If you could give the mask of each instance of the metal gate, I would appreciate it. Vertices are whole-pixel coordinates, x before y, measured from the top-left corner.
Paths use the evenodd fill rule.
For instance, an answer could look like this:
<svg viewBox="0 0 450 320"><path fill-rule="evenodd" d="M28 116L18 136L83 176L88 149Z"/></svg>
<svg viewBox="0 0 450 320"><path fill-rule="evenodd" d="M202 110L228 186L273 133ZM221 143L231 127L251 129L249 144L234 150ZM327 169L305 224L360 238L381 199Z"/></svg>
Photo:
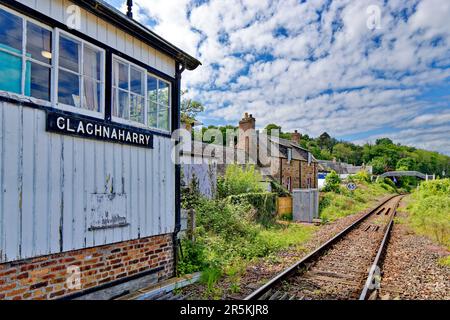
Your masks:
<svg viewBox="0 0 450 320"><path fill-rule="evenodd" d="M294 189L292 193L293 197L293 221L307 222L311 223L315 219L319 217L319 189Z"/></svg>

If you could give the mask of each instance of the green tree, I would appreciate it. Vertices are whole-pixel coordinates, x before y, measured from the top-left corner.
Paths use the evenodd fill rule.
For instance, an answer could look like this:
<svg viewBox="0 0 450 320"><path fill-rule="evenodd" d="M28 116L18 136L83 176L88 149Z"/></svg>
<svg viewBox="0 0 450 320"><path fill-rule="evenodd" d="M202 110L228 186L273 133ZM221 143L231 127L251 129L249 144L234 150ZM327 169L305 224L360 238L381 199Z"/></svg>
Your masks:
<svg viewBox="0 0 450 320"><path fill-rule="evenodd" d="M340 161L350 163L353 159L353 151L350 147L343 143L337 143L333 148L333 152L332 154Z"/></svg>
<svg viewBox="0 0 450 320"><path fill-rule="evenodd" d="M385 158L383 157L376 157L370 161L370 164L373 168L373 173L376 174L381 174L387 171L387 162Z"/></svg>
<svg viewBox="0 0 450 320"><path fill-rule="evenodd" d="M198 114L204 111L204 107L202 103L199 102L186 97L188 90L183 90L181 94L182 95L181 108L181 121L184 122L193 122Z"/></svg>
<svg viewBox="0 0 450 320"><path fill-rule="evenodd" d="M397 161L396 170L405 171L409 171L416 170L416 163L415 159L410 157L405 157L407 158L403 158Z"/></svg>

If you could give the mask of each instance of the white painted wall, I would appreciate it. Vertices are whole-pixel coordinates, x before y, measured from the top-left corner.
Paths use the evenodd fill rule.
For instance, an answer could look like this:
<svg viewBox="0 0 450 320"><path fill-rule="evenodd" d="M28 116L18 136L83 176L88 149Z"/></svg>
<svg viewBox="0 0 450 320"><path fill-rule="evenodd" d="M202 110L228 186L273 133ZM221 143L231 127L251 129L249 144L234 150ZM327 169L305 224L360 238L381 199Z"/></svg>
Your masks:
<svg viewBox="0 0 450 320"><path fill-rule="evenodd" d="M148 149L49 133L45 131L46 115L44 111L0 101L0 262L10 261L52 253L95 246L143 237L173 232L175 223L174 193L175 189L175 169L170 157L173 142L169 138L154 136L154 149ZM131 225L126 227L89 231L97 194L116 195L115 205L126 208L123 214Z"/></svg>

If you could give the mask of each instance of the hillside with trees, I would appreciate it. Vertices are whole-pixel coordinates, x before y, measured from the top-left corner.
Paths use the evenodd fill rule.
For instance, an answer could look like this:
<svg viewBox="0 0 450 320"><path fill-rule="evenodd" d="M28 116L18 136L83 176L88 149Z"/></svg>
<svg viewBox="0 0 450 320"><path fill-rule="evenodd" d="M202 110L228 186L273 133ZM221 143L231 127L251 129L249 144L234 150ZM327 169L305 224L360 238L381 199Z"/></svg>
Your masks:
<svg viewBox="0 0 450 320"><path fill-rule="evenodd" d="M373 174L380 174L387 171L398 170L415 170L429 174L434 174L440 177L449 176L450 168L450 157L440 153L394 143L390 138L381 138L376 140L375 143L367 143L363 145L359 145L349 142L337 140L325 132L318 137L314 138L303 134L300 143L302 147L310 150L317 159L326 160L331 160L335 158L338 161L359 165L365 164L373 166ZM282 131L280 126L273 124L269 124L265 128L269 133L273 129L280 129L280 138L291 139L291 133ZM211 126L201 128L203 132L209 129L218 129L225 135L226 129L236 129L238 128L229 125L221 127ZM218 141L204 141L214 143L223 144Z"/></svg>

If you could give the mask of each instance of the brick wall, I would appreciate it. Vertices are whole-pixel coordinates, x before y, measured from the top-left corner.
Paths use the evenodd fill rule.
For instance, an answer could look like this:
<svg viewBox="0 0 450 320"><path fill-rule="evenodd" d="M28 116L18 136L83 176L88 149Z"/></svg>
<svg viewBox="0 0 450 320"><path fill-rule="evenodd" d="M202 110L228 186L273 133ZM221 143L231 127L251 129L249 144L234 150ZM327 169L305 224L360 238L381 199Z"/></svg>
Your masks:
<svg viewBox="0 0 450 320"><path fill-rule="evenodd" d="M173 272L173 257L172 234L168 234L122 242L114 244L51 255L30 259L0 264L0 300L7 299L21 300L26 299L51 299L60 298L78 292L156 268L163 267L158 275L158 279L165 279L171 276ZM80 282L81 288L69 289L67 283L78 284L75 282L66 281L75 278L73 273L74 267L79 267Z"/></svg>
<svg viewBox="0 0 450 320"><path fill-rule="evenodd" d="M291 191L296 188L300 188L300 162L302 161L296 160L291 160L289 164L287 160L287 159L282 158L281 161L281 173L282 185L287 188L288 184L288 179L290 176L291 180L291 189L288 191Z"/></svg>
<svg viewBox="0 0 450 320"><path fill-rule="evenodd" d="M312 179L311 180L311 188L316 188L318 187L317 174L318 174L317 169L317 163L311 163L309 166L307 162L302 161L301 164L301 188L307 188L308 186L308 178Z"/></svg>

